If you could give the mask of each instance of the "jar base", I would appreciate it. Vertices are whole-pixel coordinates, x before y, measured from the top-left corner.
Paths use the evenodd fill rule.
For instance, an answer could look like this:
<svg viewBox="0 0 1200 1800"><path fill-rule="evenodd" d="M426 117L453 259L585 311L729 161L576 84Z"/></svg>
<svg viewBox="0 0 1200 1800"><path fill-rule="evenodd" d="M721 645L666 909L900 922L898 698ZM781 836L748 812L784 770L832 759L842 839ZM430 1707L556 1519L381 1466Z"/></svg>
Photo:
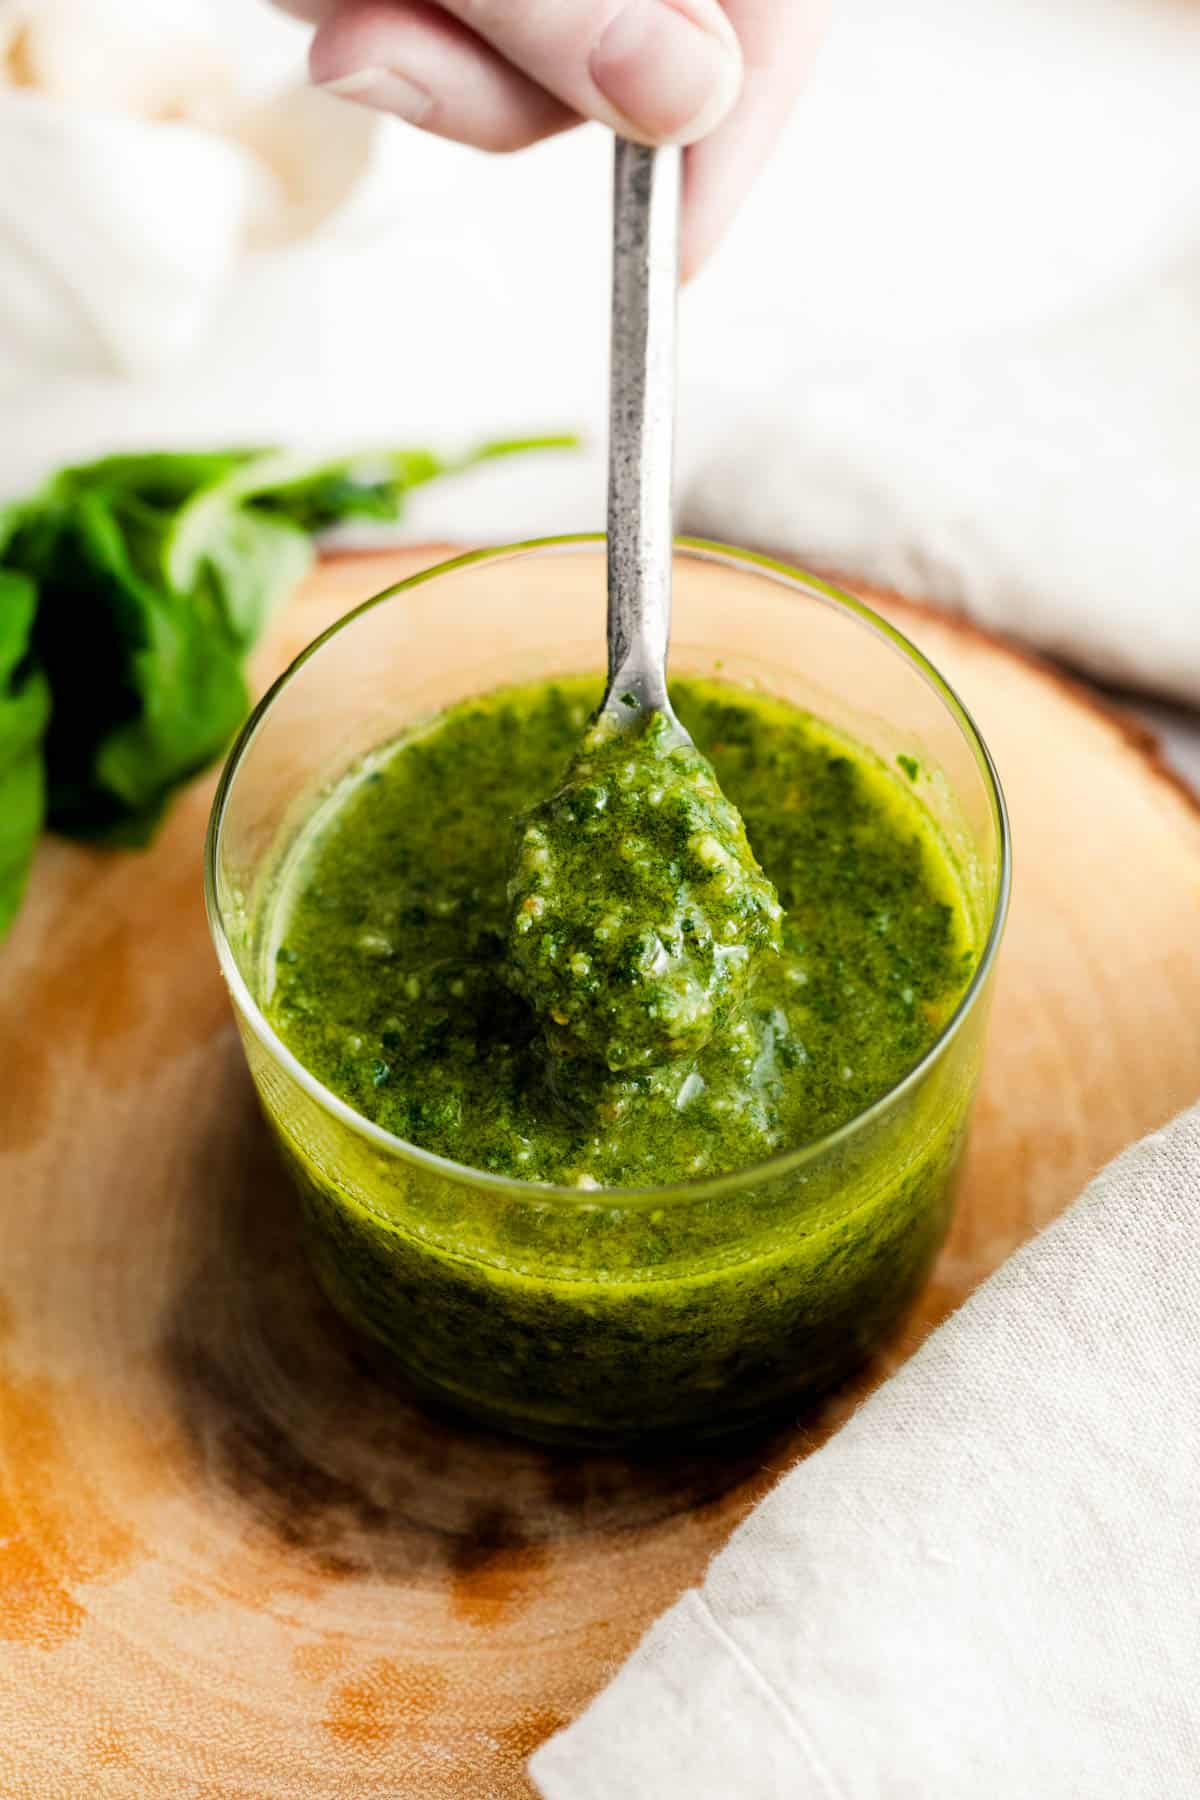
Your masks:
<svg viewBox="0 0 1200 1800"><path fill-rule="evenodd" d="M870 1360L874 1350L856 1355L823 1380L804 1382L775 1393L754 1407L714 1415L702 1421L601 1427L562 1422L490 1406L467 1391L425 1378L383 1339L364 1333L361 1321L351 1320L367 1360L382 1379L409 1392L424 1410L452 1425L479 1428L547 1449L668 1455L725 1446L802 1426L815 1408L857 1374ZM876 1348L886 1348L887 1337Z"/></svg>

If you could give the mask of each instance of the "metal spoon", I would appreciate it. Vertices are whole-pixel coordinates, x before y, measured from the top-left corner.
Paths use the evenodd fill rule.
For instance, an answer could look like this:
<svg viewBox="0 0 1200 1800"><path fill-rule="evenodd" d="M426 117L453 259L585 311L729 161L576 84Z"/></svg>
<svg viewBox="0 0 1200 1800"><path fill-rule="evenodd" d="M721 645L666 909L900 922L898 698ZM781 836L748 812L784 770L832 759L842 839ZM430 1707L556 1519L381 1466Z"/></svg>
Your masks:
<svg viewBox="0 0 1200 1800"><path fill-rule="evenodd" d="M684 744L691 741L671 710L666 682L671 605L676 336L682 155L678 148L652 149L618 138L615 145L614 176L607 563L608 581L608 680L598 722L610 726L644 723L647 712L665 713Z"/></svg>
<svg viewBox="0 0 1200 1800"><path fill-rule="evenodd" d="M782 908L753 856L742 820L670 706L666 682L672 575L672 475L681 157L676 149L652 150L619 139L615 151L608 525L608 682L601 708L558 789L518 817L510 868L507 979L538 1015L564 1095L564 1069L604 1065L612 1073L659 1067L697 1054L742 1003L759 952L778 943Z"/></svg>

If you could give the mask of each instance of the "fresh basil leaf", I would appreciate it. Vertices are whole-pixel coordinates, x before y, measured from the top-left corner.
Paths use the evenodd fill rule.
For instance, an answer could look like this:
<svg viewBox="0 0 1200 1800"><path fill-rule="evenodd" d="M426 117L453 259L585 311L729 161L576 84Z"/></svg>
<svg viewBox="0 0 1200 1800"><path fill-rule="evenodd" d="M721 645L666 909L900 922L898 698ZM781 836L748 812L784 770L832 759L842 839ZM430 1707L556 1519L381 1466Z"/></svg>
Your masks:
<svg viewBox="0 0 1200 1800"><path fill-rule="evenodd" d="M231 510L238 507L286 519L311 536L355 518L394 523L402 514L406 496L414 488L490 460L533 451L577 447L578 438L568 433L546 436L485 441L456 458L445 459L420 448L361 453L339 458L315 458L296 452L270 452L245 458L213 485L195 493L176 518L167 551L169 576L176 585L187 587L208 542L221 530Z"/></svg>
<svg viewBox="0 0 1200 1800"><path fill-rule="evenodd" d="M311 465L288 478L282 468L276 472L270 486L257 497L255 505L286 517L308 533L317 533L354 518L393 523L401 516L408 491L444 475L454 466L428 451L412 450L363 455Z"/></svg>
<svg viewBox="0 0 1200 1800"><path fill-rule="evenodd" d="M237 517L267 520L282 528L286 525L307 537L351 516L391 521L399 516L407 488L440 472L440 463L427 453L393 453L392 458L370 459L315 460L302 454L274 452L250 458L211 485L195 493L177 512L165 544L166 576L177 588L189 588L197 579L205 562L221 560L221 546L227 543Z"/></svg>
<svg viewBox="0 0 1200 1800"><path fill-rule="evenodd" d="M42 740L50 712L50 688L45 676L32 660L31 638L37 598L35 586L26 578L0 568L0 937L6 932L20 904L37 840L43 825L45 802Z"/></svg>
<svg viewBox="0 0 1200 1800"><path fill-rule="evenodd" d="M195 584L206 589L221 612L226 629L242 651L252 647L273 613L308 574L315 556L310 538L293 525L246 507L232 513L207 544L195 576Z"/></svg>
<svg viewBox="0 0 1200 1800"><path fill-rule="evenodd" d="M246 463L256 460L263 452L246 449L203 452L165 452L110 456L89 464L71 466L59 472L51 485L67 499L87 491L102 491L111 498L131 493L146 505L168 508L173 511L194 493L221 480Z"/></svg>
<svg viewBox="0 0 1200 1800"><path fill-rule="evenodd" d="M545 434L537 437L503 438L484 441L469 451L455 466L459 468L467 468L483 462L535 451L579 448L580 437L575 433Z"/></svg>
<svg viewBox="0 0 1200 1800"><path fill-rule="evenodd" d="M74 835L105 842L142 843L151 835L173 790L221 752L243 716L247 702L239 645L227 630L222 610L203 592L180 595L155 578L154 512L131 501L118 512L102 490L89 490L79 496L57 538L53 563L42 574L35 642L54 695L54 712L46 742L51 824Z"/></svg>
<svg viewBox="0 0 1200 1800"><path fill-rule="evenodd" d="M241 664L247 650L311 565L311 535L350 519L395 520L411 488L496 457L575 443L560 436L489 442L449 461L417 448L335 458L247 449L116 456L62 470L29 499L0 510L0 935L15 909L44 810L56 828L93 841L128 844L147 842L176 788L222 753L248 705Z"/></svg>

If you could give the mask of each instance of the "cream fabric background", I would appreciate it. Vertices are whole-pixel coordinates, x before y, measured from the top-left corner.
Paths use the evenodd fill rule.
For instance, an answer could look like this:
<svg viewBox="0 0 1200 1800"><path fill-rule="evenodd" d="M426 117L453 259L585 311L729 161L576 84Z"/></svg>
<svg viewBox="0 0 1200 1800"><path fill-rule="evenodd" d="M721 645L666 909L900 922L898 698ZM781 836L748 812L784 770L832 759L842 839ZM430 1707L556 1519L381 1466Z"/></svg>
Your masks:
<svg viewBox="0 0 1200 1800"><path fill-rule="evenodd" d="M839 0L833 34L782 147L715 263L684 297L679 487L684 524L915 589L1065 654L1103 676L1200 700L1200 507L1200 9L1181 0L917 0L903 9ZM250 0L0 0L0 47L22 27L37 50L42 91L0 89L0 407L20 428L0 434L0 492L17 490L53 464L109 446L236 439L324 444L403 439L453 445L483 433L579 424L592 433L592 455L488 472L425 496L410 517L411 536L499 537L594 526L602 519L608 145L591 131L508 160L489 159L314 95L263 106L301 73L304 33ZM110 53L117 23L129 53L123 65ZM185 122L150 123L166 107Z"/></svg>

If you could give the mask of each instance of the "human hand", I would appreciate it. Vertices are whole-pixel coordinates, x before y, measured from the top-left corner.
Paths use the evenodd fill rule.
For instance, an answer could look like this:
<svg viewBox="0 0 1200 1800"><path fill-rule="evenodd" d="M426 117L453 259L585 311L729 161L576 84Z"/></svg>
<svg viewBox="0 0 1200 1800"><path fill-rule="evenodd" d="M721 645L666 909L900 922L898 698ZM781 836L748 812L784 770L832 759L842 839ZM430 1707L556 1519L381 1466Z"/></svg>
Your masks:
<svg viewBox="0 0 1200 1800"><path fill-rule="evenodd" d="M827 0L657 0L277 0L278 4L317 25L310 56L313 79L326 89L400 117L430 132L487 150L510 152L591 118L642 142L686 144L683 273L693 274L719 239L770 150L813 60L823 28Z"/></svg>

